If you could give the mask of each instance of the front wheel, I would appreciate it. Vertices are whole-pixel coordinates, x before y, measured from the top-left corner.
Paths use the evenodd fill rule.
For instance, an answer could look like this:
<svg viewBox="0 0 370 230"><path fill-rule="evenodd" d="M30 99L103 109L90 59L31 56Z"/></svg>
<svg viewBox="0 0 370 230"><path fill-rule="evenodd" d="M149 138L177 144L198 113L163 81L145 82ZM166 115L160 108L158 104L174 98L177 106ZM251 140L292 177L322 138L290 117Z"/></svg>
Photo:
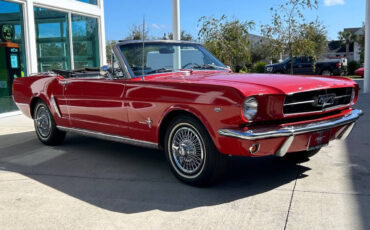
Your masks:
<svg viewBox="0 0 370 230"><path fill-rule="evenodd" d="M36 106L35 110L34 111L34 124L37 136L41 142L47 145L58 145L62 143L63 143L64 139L65 139L66 133L57 129L56 124L52 115L50 111L45 102L39 102Z"/></svg>
<svg viewBox="0 0 370 230"><path fill-rule="evenodd" d="M226 157L219 153L214 145L212 140L205 128L198 120L190 116L181 116L176 118L170 123L165 136L165 147L166 157L169 163L171 171L173 172L178 179L188 184L196 186L209 186L218 180L224 170L226 165Z"/></svg>
<svg viewBox="0 0 370 230"><path fill-rule="evenodd" d="M321 75L325 76L329 76L333 75L332 71L327 69L325 71L324 69L321 73Z"/></svg>

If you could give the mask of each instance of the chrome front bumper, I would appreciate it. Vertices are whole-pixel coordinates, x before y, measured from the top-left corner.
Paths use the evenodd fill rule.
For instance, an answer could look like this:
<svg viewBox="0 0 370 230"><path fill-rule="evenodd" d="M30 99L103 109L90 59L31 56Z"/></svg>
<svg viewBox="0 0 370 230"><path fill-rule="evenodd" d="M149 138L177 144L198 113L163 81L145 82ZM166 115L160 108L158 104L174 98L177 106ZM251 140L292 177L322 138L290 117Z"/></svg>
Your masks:
<svg viewBox="0 0 370 230"><path fill-rule="evenodd" d="M252 130L244 131L228 129L221 129L217 132L223 136L237 138L247 140L256 140L272 138L281 137L288 137L277 152L276 151L275 155L280 156L284 156L287 152L293 142L295 136L301 134L319 131L345 125L350 124L346 129L342 131L340 136L337 138L345 139L350 133L354 126L356 120L363 114L362 110L355 109L348 114L340 118L300 125L286 127L279 129L273 129L261 128Z"/></svg>

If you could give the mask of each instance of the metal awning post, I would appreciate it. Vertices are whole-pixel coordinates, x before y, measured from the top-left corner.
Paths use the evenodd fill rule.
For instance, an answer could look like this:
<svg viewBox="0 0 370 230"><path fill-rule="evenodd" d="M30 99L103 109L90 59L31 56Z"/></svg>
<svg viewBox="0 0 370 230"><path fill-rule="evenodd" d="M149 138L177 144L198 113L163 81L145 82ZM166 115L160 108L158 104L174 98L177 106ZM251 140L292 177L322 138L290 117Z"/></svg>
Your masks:
<svg viewBox="0 0 370 230"><path fill-rule="evenodd" d="M365 66L364 81L364 92L366 93L370 93L370 0L366 0L366 12L365 31L365 63L364 68Z"/></svg>
<svg viewBox="0 0 370 230"><path fill-rule="evenodd" d="M180 20L180 0L172 0L172 18L173 36L173 40L181 40ZM174 59L173 63L174 65L174 69L177 70L181 69L181 51L180 47L176 47L178 48L175 48Z"/></svg>

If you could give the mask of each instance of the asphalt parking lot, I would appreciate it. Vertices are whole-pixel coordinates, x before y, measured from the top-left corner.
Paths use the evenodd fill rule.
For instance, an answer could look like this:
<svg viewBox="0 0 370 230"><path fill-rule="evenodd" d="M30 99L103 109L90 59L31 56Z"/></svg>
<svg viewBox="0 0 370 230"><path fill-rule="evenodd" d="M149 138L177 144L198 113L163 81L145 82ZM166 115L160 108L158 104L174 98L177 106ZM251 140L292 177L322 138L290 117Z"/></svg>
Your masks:
<svg viewBox="0 0 370 230"><path fill-rule="evenodd" d="M344 142L334 141L310 161L296 164L293 160L283 160L272 157L252 159L232 157L227 174L218 185L210 188L196 188L185 185L176 180L169 170L162 152L115 143L74 135L68 135L65 144L57 147L44 146L38 141L34 132L32 121L21 115L0 118L0 229L176 229L330 229L370 229L370 95L361 95L358 105L366 114L361 118L350 137Z"/></svg>

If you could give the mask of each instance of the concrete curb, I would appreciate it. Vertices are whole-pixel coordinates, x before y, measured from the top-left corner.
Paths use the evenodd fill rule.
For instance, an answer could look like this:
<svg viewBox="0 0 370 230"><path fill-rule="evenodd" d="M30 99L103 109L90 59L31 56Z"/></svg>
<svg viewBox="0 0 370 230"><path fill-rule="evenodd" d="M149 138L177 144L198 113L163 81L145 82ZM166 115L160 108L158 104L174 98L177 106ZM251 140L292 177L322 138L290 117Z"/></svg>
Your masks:
<svg viewBox="0 0 370 230"><path fill-rule="evenodd" d="M23 114L19 111L15 111L13 112L9 112L0 114L0 119L3 118L14 116L18 116Z"/></svg>

